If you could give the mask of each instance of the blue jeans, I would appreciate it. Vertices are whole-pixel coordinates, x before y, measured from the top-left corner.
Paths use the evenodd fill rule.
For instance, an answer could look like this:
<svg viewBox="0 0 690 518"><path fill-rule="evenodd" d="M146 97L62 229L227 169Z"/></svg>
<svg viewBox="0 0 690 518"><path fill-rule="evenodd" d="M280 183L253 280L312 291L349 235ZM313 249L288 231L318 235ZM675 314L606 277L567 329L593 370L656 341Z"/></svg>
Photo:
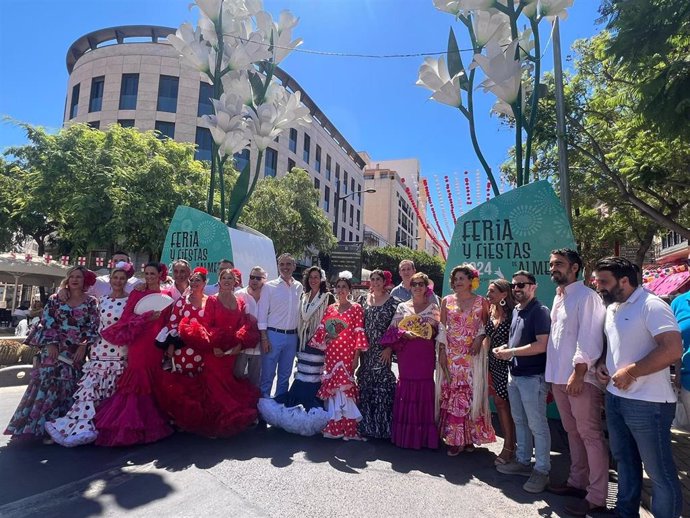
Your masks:
<svg viewBox="0 0 690 518"><path fill-rule="evenodd" d="M262 397L270 397L270 394L277 367L278 377L275 396L288 392L289 382L292 371L297 348L298 339L297 334L283 334L268 330L267 333L271 348L270 352L261 354L261 379L260 388Z"/></svg>
<svg viewBox="0 0 690 518"><path fill-rule="evenodd" d="M519 463L526 465L531 465L532 452L534 448L535 460L534 470L547 475L550 471L550 454L551 440L550 431L546 414L546 401L548 388L543 375L519 376L509 376L508 390L511 413L515 424L517 444L516 451L516 458Z"/></svg>
<svg viewBox="0 0 690 518"><path fill-rule="evenodd" d="M660 403L624 398L606 393L606 411L611 451L618 464L618 482L617 511L622 518L638 517L642 484L642 464L653 484L652 513L657 518L678 518L682 511L682 494L677 471L672 455L670 427L675 415L676 403Z"/></svg>

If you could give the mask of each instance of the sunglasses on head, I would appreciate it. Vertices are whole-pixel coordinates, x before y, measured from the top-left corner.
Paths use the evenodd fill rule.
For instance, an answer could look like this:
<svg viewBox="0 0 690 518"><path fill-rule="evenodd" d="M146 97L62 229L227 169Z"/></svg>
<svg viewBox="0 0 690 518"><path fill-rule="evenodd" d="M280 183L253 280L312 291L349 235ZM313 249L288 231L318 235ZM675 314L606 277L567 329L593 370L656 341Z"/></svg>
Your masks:
<svg viewBox="0 0 690 518"><path fill-rule="evenodd" d="M262 276L258 276L250 275L250 280L260 281L264 278Z"/></svg>
<svg viewBox="0 0 690 518"><path fill-rule="evenodd" d="M424 287L427 285L422 281L417 281L415 282L411 282L410 285L412 287Z"/></svg>
<svg viewBox="0 0 690 518"><path fill-rule="evenodd" d="M512 289L517 289L515 288L522 289L527 285L533 285L536 283L530 282L515 282L517 283L512 283Z"/></svg>

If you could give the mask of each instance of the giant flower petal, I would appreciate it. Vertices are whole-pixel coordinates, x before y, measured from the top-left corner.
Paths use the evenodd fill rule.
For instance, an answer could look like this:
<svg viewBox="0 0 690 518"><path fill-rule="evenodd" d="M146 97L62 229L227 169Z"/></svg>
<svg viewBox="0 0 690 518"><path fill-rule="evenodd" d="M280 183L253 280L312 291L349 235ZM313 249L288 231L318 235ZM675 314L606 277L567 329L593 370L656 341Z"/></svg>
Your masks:
<svg viewBox="0 0 690 518"><path fill-rule="evenodd" d="M475 54L473 62L469 67L473 68L479 66L487 77L481 84L485 91L491 91L498 97L509 104L513 104L517 99L521 84L522 69L520 61L515 58L515 52L519 41L515 40L504 50L495 42L491 42L486 46L487 55Z"/></svg>
<svg viewBox="0 0 690 518"><path fill-rule="evenodd" d="M451 78L445 61L443 57L436 59L431 57L427 57L419 70L417 85L425 87L433 92L431 98L437 101L451 106L458 107L462 105L460 81L465 72L462 72Z"/></svg>
<svg viewBox="0 0 690 518"><path fill-rule="evenodd" d="M212 81L210 74L209 54L210 48L202 38L199 30L194 30L190 24L184 23L180 27L175 34L171 34L167 37L167 41L179 52L183 61L187 64L200 71L203 76L210 81Z"/></svg>
<svg viewBox="0 0 690 518"><path fill-rule="evenodd" d="M508 16L498 11L491 12L479 10L474 13L472 17L472 24L476 39L478 44L483 47L491 40L495 40L500 43L506 43L510 41L510 20Z"/></svg>

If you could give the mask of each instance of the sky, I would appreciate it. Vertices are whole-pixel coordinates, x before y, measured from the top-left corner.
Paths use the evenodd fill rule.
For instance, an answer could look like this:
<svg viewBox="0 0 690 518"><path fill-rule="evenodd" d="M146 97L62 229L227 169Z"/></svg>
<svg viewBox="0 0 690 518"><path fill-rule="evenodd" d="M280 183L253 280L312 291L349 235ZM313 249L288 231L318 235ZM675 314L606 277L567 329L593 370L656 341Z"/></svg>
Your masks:
<svg viewBox="0 0 690 518"><path fill-rule="evenodd" d="M304 89L357 151L367 151L374 161L405 158L418 158L422 175L431 178L432 196L436 197L434 177L452 176L461 177L465 170L470 171L472 195L476 195L478 182L484 195L484 178L477 182L475 172L480 166L472 148L466 121L457 110L428 99L431 92L415 84L425 54L445 51L449 28L453 27L458 36L460 48L468 48L464 29L451 15L437 11L430 0L264 0L264 8L276 17L285 8L301 19L292 36L303 38L302 50L342 54L388 55L393 54L420 54L403 58L368 58L293 52L281 65ZM190 0L0 0L0 116L57 130L62 124L68 77L65 62L67 49L78 38L92 31L112 26L146 24L176 27L185 22L196 23L197 11L189 8ZM480 91L476 92L478 137L490 165L495 171L504 160L514 138L513 133L488 114L495 98ZM567 55L573 40L592 36L602 28L596 25L598 0L576 0L568 18L560 25L565 68L569 65ZM0 150L27 142L23 132L6 120L0 122ZM550 27L545 20L542 24L543 71L553 70L552 47L546 44ZM471 52L462 55L465 65L471 62Z"/></svg>

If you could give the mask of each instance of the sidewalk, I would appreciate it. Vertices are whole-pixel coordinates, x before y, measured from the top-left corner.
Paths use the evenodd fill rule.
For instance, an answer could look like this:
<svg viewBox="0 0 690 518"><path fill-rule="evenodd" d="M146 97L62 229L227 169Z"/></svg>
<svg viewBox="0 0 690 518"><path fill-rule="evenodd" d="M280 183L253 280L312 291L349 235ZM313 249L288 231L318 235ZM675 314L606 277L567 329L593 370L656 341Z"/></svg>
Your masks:
<svg viewBox="0 0 690 518"><path fill-rule="evenodd" d="M686 517L690 515L690 432L677 428L672 428L672 444L674 460L676 464L683 494L683 509L682 516ZM643 489L643 505L649 510L651 494L651 482L645 473Z"/></svg>

